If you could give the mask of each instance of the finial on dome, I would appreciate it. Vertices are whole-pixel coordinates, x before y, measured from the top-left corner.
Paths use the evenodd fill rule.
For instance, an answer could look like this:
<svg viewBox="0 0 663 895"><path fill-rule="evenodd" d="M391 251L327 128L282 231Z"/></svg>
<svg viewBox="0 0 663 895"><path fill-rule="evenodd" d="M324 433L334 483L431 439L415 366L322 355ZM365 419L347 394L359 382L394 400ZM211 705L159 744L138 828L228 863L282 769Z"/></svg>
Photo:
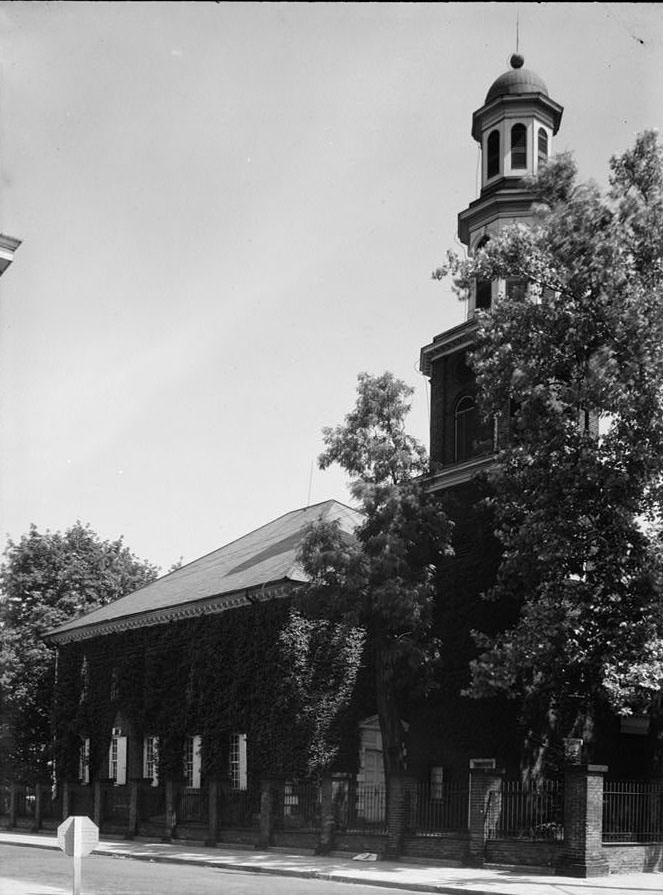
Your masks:
<svg viewBox="0 0 663 895"><path fill-rule="evenodd" d="M511 57L510 62L512 69L520 69L524 64L524 58L520 53L514 53Z"/></svg>

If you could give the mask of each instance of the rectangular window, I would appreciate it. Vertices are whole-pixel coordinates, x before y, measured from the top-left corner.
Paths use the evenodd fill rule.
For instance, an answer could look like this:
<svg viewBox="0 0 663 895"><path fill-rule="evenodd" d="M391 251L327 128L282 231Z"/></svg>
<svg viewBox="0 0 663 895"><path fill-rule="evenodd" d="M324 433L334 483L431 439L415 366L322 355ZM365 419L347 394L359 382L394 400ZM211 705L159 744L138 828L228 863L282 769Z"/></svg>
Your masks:
<svg viewBox="0 0 663 895"><path fill-rule="evenodd" d="M89 784L90 780L89 766L90 764L90 738L84 736L81 740L79 755L79 780L81 784L85 785Z"/></svg>
<svg viewBox="0 0 663 895"><path fill-rule="evenodd" d="M435 766L430 768L430 793L431 799L440 800L443 798L444 768L441 766Z"/></svg>
<svg viewBox="0 0 663 895"><path fill-rule="evenodd" d="M108 777L114 781L116 785L126 785L127 759L127 737L114 734L111 738L109 749L108 762Z"/></svg>
<svg viewBox="0 0 663 895"><path fill-rule="evenodd" d="M201 786L201 762L200 755L201 737L197 735L186 737L184 751L184 776L185 786L189 788L199 789Z"/></svg>
<svg viewBox="0 0 663 895"><path fill-rule="evenodd" d="M229 773L232 790L246 790L248 781L247 766L247 735L244 733L235 733L230 735L229 752Z"/></svg>
<svg viewBox="0 0 663 895"><path fill-rule="evenodd" d="M151 780L153 786L158 786L158 738L153 736L148 736L144 738L143 749L143 777Z"/></svg>

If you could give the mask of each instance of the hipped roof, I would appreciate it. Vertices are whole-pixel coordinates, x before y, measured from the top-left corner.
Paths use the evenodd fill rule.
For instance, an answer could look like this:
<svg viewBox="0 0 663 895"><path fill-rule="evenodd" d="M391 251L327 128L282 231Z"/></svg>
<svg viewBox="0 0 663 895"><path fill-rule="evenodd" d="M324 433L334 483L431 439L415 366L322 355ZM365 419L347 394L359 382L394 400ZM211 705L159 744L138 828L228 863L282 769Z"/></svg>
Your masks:
<svg viewBox="0 0 663 895"><path fill-rule="evenodd" d="M316 505L292 511L232 542L162 577L140 589L48 632L46 638L56 643L86 639L123 630L142 627L193 616L214 613L287 594L295 585L307 582L306 574L297 560L297 553L309 525L318 520L338 522L342 531L351 534L362 519L359 512L334 500L330 500Z"/></svg>

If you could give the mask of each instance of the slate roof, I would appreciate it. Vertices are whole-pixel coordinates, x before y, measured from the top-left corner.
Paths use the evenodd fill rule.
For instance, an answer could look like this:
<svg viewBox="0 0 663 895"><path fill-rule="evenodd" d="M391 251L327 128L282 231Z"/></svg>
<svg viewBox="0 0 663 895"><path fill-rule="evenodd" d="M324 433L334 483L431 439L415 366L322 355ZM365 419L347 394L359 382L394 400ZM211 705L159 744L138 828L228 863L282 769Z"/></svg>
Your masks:
<svg viewBox="0 0 663 895"><path fill-rule="evenodd" d="M161 623L176 619L215 612L286 594L294 585L306 582L306 575L295 557L309 524L317 520L338 521L342 531L351 533L362 519L359 512L334 500L329 501L292 511L228 544L164 576L138 590L48 632L45 638L57 643L85 639L103 634Z"/></svg>

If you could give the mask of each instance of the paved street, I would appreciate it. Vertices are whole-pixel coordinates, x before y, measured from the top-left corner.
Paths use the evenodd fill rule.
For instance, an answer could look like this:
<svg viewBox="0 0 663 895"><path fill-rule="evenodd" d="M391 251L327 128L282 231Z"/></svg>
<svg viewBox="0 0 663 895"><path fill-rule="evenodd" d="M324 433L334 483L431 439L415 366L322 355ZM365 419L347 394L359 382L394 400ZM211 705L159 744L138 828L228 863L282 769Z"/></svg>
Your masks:
<svg viewBox="0 0 663 895"><path fill-rule="evenodd" d="M291 895L346 895L349 882L360 895L375 895L376 887L451 895L635 895L662 895L663 873L636 873L604 876L592 879L574 879L528 869L491 866L477 868L394 861L358 861L347 855L314 856L311 852L295 854L269 850L244 849L226 845L211 848L184 841L122 840L102 839L91 857L83 859L83 895L170 895L218 893L287 893ZM72 890L73 865L59 850L55 834L0 830L0 895L68 895Z"/></svg>
<svg viewBox="0 0 663 895"><path fill-rule="evenodd" d="M82 895L183 895L263 895L348 895L348 885L344 883L249 873L222 868L166 864L99 855L92 855L82 860ZM0 895L72 895L72 859L57 851L21 847L1 844L0 849ZM354 895L376 895L376 887L356 884L352 888Z"/></svg>

